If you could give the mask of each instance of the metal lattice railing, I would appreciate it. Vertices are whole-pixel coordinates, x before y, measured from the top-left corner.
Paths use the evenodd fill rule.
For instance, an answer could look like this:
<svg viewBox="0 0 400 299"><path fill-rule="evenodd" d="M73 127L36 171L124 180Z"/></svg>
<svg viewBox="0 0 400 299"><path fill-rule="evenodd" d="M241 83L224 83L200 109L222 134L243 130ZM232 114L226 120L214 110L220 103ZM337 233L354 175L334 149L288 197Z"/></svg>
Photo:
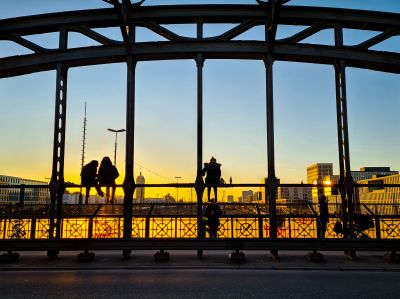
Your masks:
<svg viewBox="0 0 400 299"><path fill-rule="evenodd" d="M147 238L198 238L197 218L193 216L189 217L182 217L178 215L165 217L134 217L132 221L132 238L142 239ZM117 239L123 237L123 218L118 216L114 217L97 217L63 218L61 229L61 239ZM218 238L234 239L238 238L263 239L270 238L269 233L270 225L269 218L244 216L221 217L218 233ZM0 219L0 239L49 239L49 220L44 218L30 218L17 219L12 218L8 219ZM299 239L306 238L317 238L319 221L317 217L311 217L307 215L289 215L279 219L277 230L277 237L282 239L291 238ZM400 218L383 216L374 219L375 227L365 230L357 237L367 237L373 239L400 239ZM342 234L334 232L336 218L330 218L326 230L325 238L341 238Z"/></svg>

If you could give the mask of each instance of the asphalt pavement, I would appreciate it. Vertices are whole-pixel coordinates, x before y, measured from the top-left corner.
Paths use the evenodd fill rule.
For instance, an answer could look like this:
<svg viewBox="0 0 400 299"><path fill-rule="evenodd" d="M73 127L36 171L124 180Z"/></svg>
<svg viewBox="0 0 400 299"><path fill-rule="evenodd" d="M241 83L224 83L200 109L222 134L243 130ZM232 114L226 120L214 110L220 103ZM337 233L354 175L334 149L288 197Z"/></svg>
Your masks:
<svg viewBox="0 0 400 299"><path fill-rule="evenodd" d="M133 251L129 259L124 259L122 255L122 251L96 251L94 260L89 262L79 262L77 258L79 251L61 251L56 260L49 260L45 252L19 252L20 258L18 262L12 263L0 263L0 270L81 270L112 269L116 270L121 269L269 269L292 270L298 269L313 270L360 270L383 271L400 271L400 264L396 263L388 263L384 261L384 256L387 252L357 252L355 260L349 260L343 252L322 252L325 259L321 262L311 262L306 259L307 251L279 251L279 261L274 261L268 251L243 251L247 260L243 263L237 263L229 261L229 255L230 251L204 251L202 259L197 256L197 251L192 250L170 251L170 260L167 262L156 262L153 254L157 251L144 250Z"/></svg>
<svg viewBox="0 0 400 299"><path fill-rule="evenodd" d="M170 262L155 262L152 251L133 251L130 259L124 259L119 251L96 252L95 260L88 262L78 262L77 258L78 252L61 252L56 260L48 260L45 252L22 252L19 262L0 264L0 298L157 298L340 298L399 298L400 290L400 264L384 262L384 252L358 252L356 260L348 260L342 252L324 252L324 262L309 262L305 257L307 252L279 252L280 259L274 262L268 252L260 251L245 252L247 262L241 263L230 262L227 251L205 251L201 260L194 251L170 251Z"/></svg>
<svg viewBox="0 0 400 299"><path fill-rule="evenodd" d="M238 269L234 270L208 269L149 269L145 270L100 270L24 271L0 272L0 298L138 298L267 298L399 298L399 273L391 272L347 271L305 270L262 270Z"/></svg>

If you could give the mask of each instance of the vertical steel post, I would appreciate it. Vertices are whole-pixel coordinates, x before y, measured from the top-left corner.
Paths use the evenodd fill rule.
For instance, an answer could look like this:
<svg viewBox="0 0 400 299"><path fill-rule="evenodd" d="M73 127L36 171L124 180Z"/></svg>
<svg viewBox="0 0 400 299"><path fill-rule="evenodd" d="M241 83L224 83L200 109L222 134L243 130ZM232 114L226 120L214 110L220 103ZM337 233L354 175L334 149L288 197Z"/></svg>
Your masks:
<svg viewBox="0 0 400 299"><path fill-rule="evenodd" d="M278 181L276 177L275 170L275 159L274 155L275 151L274 146L274 125L273 90L273 59L272 54L268 53L264 60L265 65L266 69L266 109L267 133L268 173L268 177L265 183L266 185L266 193L268 201L270 218L270 238L274 239L277 238L277 230L276 207L276 197L278 185ZM276 257L278 254L277 250L271 250L272 255Z"/></svg>
<svg viewBox="0 0 400 299"><path fill-rule="evenodd" d="M197 197L197 218L198 238L205 238L205 229L203 221L203 195L205 187L204 182L202 177L203 155L203 74L204 58L203 54L199 53L196 56L197 80L197 171L195 185L195 189ZM197 39L203 39L203 22L198 20L197 25ZM202 251L200 248L197 253L199 257L202 255Z"/></svg>
<svg viewBox="0 0 400 299"><path fill-rule="evenodd" d="M134 170L134 144L135 136L134 132L135 124L135 73L137 61L131 52L132 46L135 42L135 27L133 26L124 27L127 31L129 42L127 49L127 94L126 129L125 176L123 184L124 196L124 223L123 238L128 239L132 237L132 218L133 196L135 191ZM122 255L126 257L130 255L131 251L130 249L124 249ZM126 1L123 6L125 7L125 15L126 13Z"/></svg>
<svg viewBox="0 0 400 299"><path fill-rule="evenodd" d="M19 204L22 208L24 206L25 198L25 184L21 184L19 196Z"/></svg>
<svg viewBox="0 0 400 299"><path fill-rule="evenodd" d="M342 114L341 85L340 69L339 65L335 65L335 74L336 96L337 123L338 138L339 160L339 166L340 176L338 186L340 192L341 198L341 217L343 221L343 236L347 238L347 202L345 184L344 185L345 177L345 162L344 149L343 126Z"/></svg>
<svg viewBox="0 0 400 299"><path fill-rule="evenodd" d="M127 101L126 124L126 147L125 176L123 186L125 196L124 199L124 238L131 238L132 230L132 215L133 195L135 190L134 171L134 137L135 115L135 70L137 61L135 60L133 56L129 55L127 59Z"/></svg>
<svg viewBox="0 0 400 299"><path fill-rule="evenodd" d="M265 25L265 41L268 54L264 58L264 62L266 70L266 104L267 138L267 149L268 171L268 177L265 182L266 196L266 202L268 198L270 220L270 224L269 226L270 230L269 234L271 239L276 239L277 237L276 199L278 184L279 186L275 171L275 164L274 131L274 121L273 98L273 65L274 59L272 55L273 48L275 43L278 12L280 3L277 7L277 1L269 1L269 16ZM278 251L272 248L271 253L275 259L278 255Z"/></svg>
<svg viewBox="0 0 400 299"><path fill-rule="evenodd" d="M339 187L342 199L342 212L344 236L345 238L353 236L353 217L354 205L353 201L354 187L354 182L351 173L349 144L348 127L347 102L346 79L346 75L345 71L346 65L344 59L335 61L336 97L338 133L339 157L340 176ZM341 26L335 26L335 47L343 47L343 30Z"/></svg>
<svg viewBox="0 0 400 299"><path fill-rule="evenodd" d="M67 109L67 80L68 68L62 63L58 61L56 68L57 72L56 77L55 115L53 146L53 154L52 177L49 185L51 198L50 211L50 217L49 238L61 238L62 207L62 199L65 188L64 181L64 167L65 145L66 107ZM59 44L59 49L64 51L67 47L68 33L63 27L60 31ZM52 258L57 256L58 252L54 251L49 251L48 256Z"/></svg>

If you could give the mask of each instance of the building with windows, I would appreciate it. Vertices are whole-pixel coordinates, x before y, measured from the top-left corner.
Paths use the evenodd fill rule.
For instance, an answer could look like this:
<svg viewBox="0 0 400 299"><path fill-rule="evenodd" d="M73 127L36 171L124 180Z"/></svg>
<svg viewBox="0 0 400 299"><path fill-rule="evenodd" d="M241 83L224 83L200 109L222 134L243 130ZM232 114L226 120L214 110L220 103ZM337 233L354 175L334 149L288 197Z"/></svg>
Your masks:
<svg viewBox="0 0 400 299"><path fill-rule="evenodd" d="M253 202L259 202L264 200L263 193L260 191L255 191L253 195Z"/></svg>
<svg viewBox="0 0 400 299"><path fill-rule="evenodd" d="M286 200L286 202L291 204L294 203L298 203L302 201L306 201L311 200L310 193L311 195L311 188L309 187L278 187L277 201L278 200Z"/></svg>
<svg viewBox="0 0 400 299"><path fill-rule="evenodd" d="M362 210L366 206L369 210L375 214L385 215L399 215L400 209L400 187L392 186L387 187L382 185L389 184L400 184L400 174L393 175L380 177L375 176L375 177L368 179L359 181L360 184L365 184L369 186L357 187L358 191L355 195L355 202L360 204L358 205Z"/></svg>
<svg viewBox="0 0 400 299"><path fill-rule="evenodd" d="M313 185L321 184L325 184L328 186L333 183L329 180L333 175L333 163L316 163L307 167L307 184L315 184ZM317 202L319 197L327 191L329 187L324 188L322 187L313 187L311 191L311 198L313 202Z"/></svg>
<svg viewBox="0 0 400 299"><path fill-rule="evenodd" d="M248 190L246 191L242 191L242 202L245 203L251 203L253 201L253 197L254 193L252 190Z"/></svg>
<svg viewBox="0 0 400 299"><path fill-rule="evenodd" d="M24 204L46 204L50 202L50 196L47 182L28 179L17 177L2 175L0 175L0 185L25 185L23 197ZM21 197L20 188L0 188L0 203L15 204L20 203ZM43 188L29 188L29 185L43 185Z"/></svg>
<svg viewBox="0 0 400 299"><path fill-rule="evenodd" d="M390 167L364 167L360 168L360 171L351 171L352 176L354 181L356 182L373 178L374 177L381 177L394 175L400 173L397 171L392 171L391 172Z"/></svg>

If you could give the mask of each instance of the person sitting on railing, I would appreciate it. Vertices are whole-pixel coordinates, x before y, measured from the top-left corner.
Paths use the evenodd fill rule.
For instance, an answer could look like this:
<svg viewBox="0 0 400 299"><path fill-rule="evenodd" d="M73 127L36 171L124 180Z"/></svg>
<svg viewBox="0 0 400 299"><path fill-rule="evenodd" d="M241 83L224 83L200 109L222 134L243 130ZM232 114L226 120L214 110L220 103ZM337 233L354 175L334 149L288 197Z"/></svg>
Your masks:
<svg viewBox="0 0 400 299"><path fill-rule="evenodd" d="M99 168L98 175L98 181L101 185L105 185L106 187L106 203L110 203L112 204L114 203L114 199L116 188L115 179L119 177L119 173L117 169L112 163L109 157L105 156L102 160ZM110 198L110 186L112 189L111 200Z"/></svg>
<svg viewBox="0 0 400 299"><path fill-rule="evenodd" d="M319 216L318 218L320 230L320 238L325 238L325 236L327 224L329 221L329 213L328 208L327 199L325 195L321 195L318 199L319 211Z"/></svg>
<svg viewBox="0 0 400 299"><path fill-rule="evenodd" d="M206 223L205 223L207 227L206 229L209 234L210 238L217 238L218 229L220 225L220 223L219 219L222 215L222 213L221 209L214 198L212 198L210 203L206 208L205 212L205 216L207 217Z"/></svg>
<svg viewBox="0 0 400 299"><path fill-rule="evenodd" d="M215 158L213 157L212 156L209 163L204 163L204 167L202 171L202 175L204 176L206 174L205 182L207 186L207 190L208 200L210 203L210 199L211 187L213 187L214 193L215 201L217 201L217 187L220 183L221 173L221 164L217 163Z"/></svg>
<svg viewBox="0 0 400 299"><path fill-rule="evenodd" d="M97 178L97 173L98 161L96 160L92 160L91 162L83 166L81 172L81 185L82 185L87 188L86 189L86 197L85 204L89 204L88 203L90 192L91 187L95 187L99 196L104 196L104 194L98 185Z"/></svg>

